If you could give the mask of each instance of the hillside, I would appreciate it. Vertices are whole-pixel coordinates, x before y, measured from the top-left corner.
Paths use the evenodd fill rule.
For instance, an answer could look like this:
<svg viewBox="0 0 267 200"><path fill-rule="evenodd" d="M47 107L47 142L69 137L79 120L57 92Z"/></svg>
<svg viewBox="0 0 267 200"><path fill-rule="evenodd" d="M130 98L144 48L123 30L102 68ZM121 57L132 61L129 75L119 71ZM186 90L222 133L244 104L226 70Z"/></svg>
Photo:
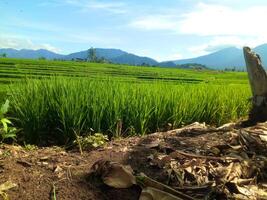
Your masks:
<svg viewBox="0 0 267 200"><path fill-rule="evenodd" d="M47 59L59 59L64 57L64 55L58 54L51 51L49 51L45 49L34 50L28 49L24 49L18 50L10 48L3 48L5 49L0 49L0 54L4 54L4 53L8 56L6 57L15 58L22 58L33 59L37 59L41 57L45 57Z"/></svg>
<svg viewBox="0 0 267 200"><path fill-rule="evenodd" d="M65 55L58 54L44 49L34 50L25 49L19 50L8 48L10 49L0 49L0 54L4 54L3 53L7 54L7 57L12 58L18 58L37 59L41 57L43 57L47 59L53 59L74 60L78 59L85 60L86 60L88 56L88 50L86 50ZM137 65L158 65L159 63L155 60L148 57L144 57L133 54L117 49L110 49L96 48L96 54L98 58L104 58L114 63L120 64Z"/></svg>
<svg viewBox="0 0 267 200"><path fill-rule="evenodd" d="M109 59L114 63L122 64L135 65L144 65L142 64L151 65L156 65L159 63L155 60L147 57L142 57L134 55L135 54L131 54L125 53L127 54L124 54L120 56L113 58Z"/></svg>
<svg viewBox="0 0 267 200"><path fill-rule="evenodd" d="M235 68L239 70L245 70L245 64L242 49L234 47L230 47L206 55L193 58L185 59L170 61L159 62L154 59L144 56L140 56L118 49L114 49L96 48L96 54L98 58L104 58L109 61L113 63L119 64L136 65L145 65L165 67L178 68L184 68L183 66L186 64L196 64L203 65L211 69L222 70L226 68ZM37 59L41 57L45 57L47 59L80 60L86 60L88 55L88 50L86 50L65 55L58 54L44 49L34 50L30 50L26 49L18 50L12 49L0 49L0 55L6 53L8 58L20 58ZM267 66L267 44L263 44L252 49L261 56L262 60L264 66Z"/></svg>
<svg viewBox="0 0 267 200"><path fill-rule="evenodd" d="M267 67L267 44L263 44L263 45L258 46L254 48L254 51L260 55L261 57L262 62L266 69Z"/></svg>
<svg viewBox="0 0 267 200"><path fill-rule="evenodd" d="M223 69L227 67L234 67L243 68L245 65L243 57L243 53L242 50L234 47L230 47L213 53L195 58L180 60L173 61L177 64L196 63L202 64L213 68L219 69Z"/></svg>
<svg viewBox="0 0 267 200"><path fill-rule="evenodd" d="M176 64L180 64L179 65L183 64L192 63L196 63L204 65L213 69L217 69L222 70L226 68L231 68L236 67L236 69L243 70L245 69L245 64L243 54L243 50L235 47L229 47L213 53L206 55L194 58L178 60L172 61ZM260 55L264 66L267 67L267 44L262 44L262 45L255 47L253 50Z"/></svg>

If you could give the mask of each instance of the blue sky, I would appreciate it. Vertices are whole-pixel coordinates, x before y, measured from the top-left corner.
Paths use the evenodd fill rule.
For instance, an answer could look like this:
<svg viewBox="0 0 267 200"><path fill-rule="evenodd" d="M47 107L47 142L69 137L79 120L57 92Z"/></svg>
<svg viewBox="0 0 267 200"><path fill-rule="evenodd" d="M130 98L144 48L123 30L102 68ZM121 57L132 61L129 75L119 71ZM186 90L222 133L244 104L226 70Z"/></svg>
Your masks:
<svg viewBox="0 0 267 200"><path fill-rule="evenodd" d="M267 41L267 28L266 24L267 14L267 0L164 0L97 0L48 0L44 1L38 0L0 0L0 48L13 48L20 49L25 48L36 49L43 48L64 54L84 50L91 47L110 48L118 48L139 55L152 57L159 61L186 58L202 55L230 46L240 47L246 45L254 47Z"/></svg>

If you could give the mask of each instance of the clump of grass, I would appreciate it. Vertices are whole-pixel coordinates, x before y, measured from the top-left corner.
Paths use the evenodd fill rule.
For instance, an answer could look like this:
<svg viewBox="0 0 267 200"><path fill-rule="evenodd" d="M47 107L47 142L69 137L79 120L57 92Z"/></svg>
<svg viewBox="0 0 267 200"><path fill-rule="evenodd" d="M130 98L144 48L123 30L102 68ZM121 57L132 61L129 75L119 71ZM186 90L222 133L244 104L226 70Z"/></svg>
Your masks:
<svg viewBox="0 0 267 200"><path fill-rule="evenodd" d="M95 148L103 146L109 140L107 136L101 133L96 133L92 135L83 136L79 136L77 135L75 140L74 141L74 145L77 145L79 148L81 154L83 154L83 149L87 148L91 148L93 147Z"/></svg>
<svg viewBox="0 0 267 200"><path fill-rule="evenodd" d="M196 121L219 125L239 118L247 115L249 108L249 104L247 100L250 95L248 86L240 84L232 85L200 84L181 84L177 85L164 82L155 81L147 82L128 82L116 81L103 77L102 80L96 79L75 79L58 77L44 80L28 80L21 84L11 88L11 94L10 99L12 103L11 112L12 116L18 119L16 125L24 130L24 137L26 142L37 143L42 140L47 140L52 139L59 143L66 143L76 140L75 129L79 134L88 133L92 128L96 132L104 133L110 137L135 134L143 135L147 133L153 132L172 124L173 128Z"/></svg>
<svg viewBox="0 0 267 200"><path fill-rule="evenodd" d="M35 145L28 144L24 143L24 149L27 151L33 151L38 149L39 148Z"/></svg>

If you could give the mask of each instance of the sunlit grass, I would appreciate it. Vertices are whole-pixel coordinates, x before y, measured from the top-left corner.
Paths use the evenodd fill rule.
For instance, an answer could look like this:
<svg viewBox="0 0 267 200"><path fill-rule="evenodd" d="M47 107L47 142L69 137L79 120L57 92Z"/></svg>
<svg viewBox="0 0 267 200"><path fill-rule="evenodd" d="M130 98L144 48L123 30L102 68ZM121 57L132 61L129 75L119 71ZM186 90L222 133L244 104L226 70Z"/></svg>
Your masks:
<svg viewBox="0 0 267 200"><path fill-rule="evenodd" d="M0 58L0 103L8 98L11 102L10 117L16 118L16 125L23 130L21 134L27 142L38 143L42 141L53 141L63 143L72 141L76 138L75 133L81 134L101 132L113 137L133 135L138 134L142 135L172 127L174 128L197 121L217 125L236 120L247 115L250 105L248 101L250 94L246 72L227 72L207 70L195 70L173 69L154 67L144 67L109 64L64 61L49 61L20 59Z"/></svg>
<svg viewBox="0 0 267 200"><path fill-rule="evenodd" d="M52 138L62 143L75 140L75 131L80 134L92 132L101 132L113 136L138 134L142 135L160 130L166 128L168 124L172 124L173 128L196 121L219 125L246 116L249 109L248 99L250 95L249 87L244 84L229 84L221 85L207 83L193 84L172 84L162 81L153 81L144 83L136 82L126 82L113 80L109 78L98 79L70 78L61 77L42 80L29 80L24 83L11 88L11 115L17 119L17 127L23 128L25 138L27 142L37 142ZM118 125L120 122L121 130L118 131Z"/></svg>

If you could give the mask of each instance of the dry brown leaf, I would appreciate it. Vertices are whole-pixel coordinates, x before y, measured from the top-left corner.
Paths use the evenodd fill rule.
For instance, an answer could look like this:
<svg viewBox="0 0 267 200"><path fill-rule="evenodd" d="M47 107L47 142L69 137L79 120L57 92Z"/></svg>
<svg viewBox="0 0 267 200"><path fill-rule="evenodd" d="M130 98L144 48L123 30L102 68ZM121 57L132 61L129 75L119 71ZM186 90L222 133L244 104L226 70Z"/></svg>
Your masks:
<svg viewBox="0 0 267 200"><path fill-rule="evenodd" d="M242 175L242 168L240 164L238 163L233 163L233 164L230 169L230 173L228 175L227 173L226 180L231 181L235 179L236 178L240 178Z"/></svg>
<svg viewBox="0 0 267 200"><path fill-rule="evenodd" d="M132 173L132 171L121 165L117 163L114 163L111 167L108 173L103 176L102 178L104 183L109 186L116 188L127 188L131 187L134 184L136 184L136 180Z"/></svg>
<svg viewBox="0 0 267 200"><path fill-rule="evenodd" d="M235 200L258 200L253 197L249 197L242 194L235 194L233 195Z"/></svg>
<svg viewBox="0 0 267 200"><path fill-rule="evenodd" d="M264 188L260 188L256 185L246 185L242 186L242 187L236 184L235 187L237 191L240 193L234 195L236 199L242 199L252 200L263 199L267 199L267 192Z"/></svg>
<svg viewBox="0 0 267 200"><path fill-rule="evenodd" d="M256 195L255 194L247 188L244 186L243 187L236 185L236 187L239 193L244 195L248 197L252 197Z"/></svg>
<svg viewBox="0 0 267 200"><path fill-rule="evenodd" d="M253 192L257 198L262 199L267 199L267 187L260 186L262 187L255 185L250 185L246 186L249 190Z"/></svg>
<svg viewBox="0 0 267 200"><path fill-rule="evenodd" d="M241 162L242 170L242 176L245 178L253 178L251 177L255 176L256 172L259 170L255 164L255 162L251 160L247 159L249 160L244 160Z"/></svg>
<svg viewBox="0 0 267 200"><path fill-rule="evenodd" d="M185 184L184 179L185 179L185 175L184 170L180 169L173 169L174 174L178 182L179 187L180 186L183 186Z"/></svg>
<svg viewBox="0 0 267 200"><path fill-rule="evenodd" d="M139 200L182 200L182 199L175 196L166 192L150 187L147 187L143 189L141 194Z"/></svg>
<svg viewBox="0 0 267 200"><path fill-rule="evenodd" d="M240 145L229 145L229 147L230 147L234 150L241 150L242 148L242 146Z"/></svg>
<svg viewBox="0 0 267 200"><path fill-rule="evenodd" d="M260 139L264 142L267 142L267 134L265 135L259 135Z"/></svg>

